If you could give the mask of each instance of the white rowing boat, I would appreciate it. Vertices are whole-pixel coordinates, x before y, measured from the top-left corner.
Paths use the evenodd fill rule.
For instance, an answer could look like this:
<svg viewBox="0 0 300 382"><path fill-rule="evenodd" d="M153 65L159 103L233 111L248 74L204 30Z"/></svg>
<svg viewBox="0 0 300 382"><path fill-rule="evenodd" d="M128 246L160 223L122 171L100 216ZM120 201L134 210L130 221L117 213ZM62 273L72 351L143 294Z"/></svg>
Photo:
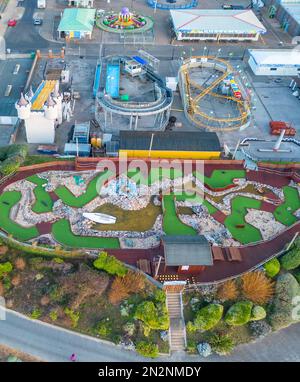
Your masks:
<svg viewBox="0 0 300 382"><path fill-rule="evenodd" d="M116 217L109 215L101 213L83 213L83 216L88 219L94 222L104 224L115 224L116 222Z"/></svg>

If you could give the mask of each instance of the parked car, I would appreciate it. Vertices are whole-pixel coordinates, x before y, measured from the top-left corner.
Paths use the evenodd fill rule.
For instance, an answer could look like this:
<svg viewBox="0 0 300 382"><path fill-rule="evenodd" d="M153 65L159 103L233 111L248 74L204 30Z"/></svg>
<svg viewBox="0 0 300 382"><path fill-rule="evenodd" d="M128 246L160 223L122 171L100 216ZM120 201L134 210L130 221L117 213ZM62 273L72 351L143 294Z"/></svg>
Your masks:
<svg viewBox="0 0 300 382"><path fill-rule="evenodd" d="M33 20L33 24L36 25L42 25L43 21L41 18L34 18Z"/></svg>
<svg viewBox="0 0 300 382"><path fill-rule="evenodd" d="M13 27L16 26L17 22L15 19L10 19L7 24L9 27Z"/></svg>

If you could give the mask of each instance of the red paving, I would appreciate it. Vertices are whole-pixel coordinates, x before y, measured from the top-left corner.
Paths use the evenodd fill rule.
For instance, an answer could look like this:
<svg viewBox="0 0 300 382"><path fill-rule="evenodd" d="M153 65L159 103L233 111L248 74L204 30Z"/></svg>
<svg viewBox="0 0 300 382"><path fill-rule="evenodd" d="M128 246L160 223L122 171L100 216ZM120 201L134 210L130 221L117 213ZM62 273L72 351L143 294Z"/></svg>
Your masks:
<svg viewBox="0 0 300 382"><path fill-rule="evenodd" d="M195 282L204 283L208 283L221 281L225 279L235 277L257 266L282 251L287 243L291 241L295 234L300 231L300 221L270 240L250 245L239 247L242 259L240 262L234 261L215 261L213 266L207 268L201 273L193 275L177 275L179 279L193 278ZM147 259L152 262L158 259L158 256L163 256L163 247L151 249L109 249L108 252L128 264L135 266L138 260L143 259ZM271 186L282 187L289 184L292 174L288 174L284 171L279 171L272 174L269 169L266 171L255 172L257 171L247 170L246 178L252 181L256 181ZM71 162L69 166L63 165L64 166L55 165L52 167L32 169L25 171L19 172L3 184L0 185L0 193L3 192L4 187L16 181L43 171L58 170L75 170L75 165ZM218 168L223 169L244 169L241 165L232 164L225 165L223 161L220 165L214 164L205 166L205 175L210 176L213 170ZM52 223L41 223L36 225L41 235L51 232ZM166 274L171 275L177 274L177 269L169 267L165 270L162 263L158 275ZM262 204L262 210L272 212L277 207L264 201ZM221 211L212 215L217 220L223 222L226 217ZM55 194L51 196L53 200L57 199ZM268 196L274 200L273 193Z"/></svg>
<svg viewBox="0 0 300 382"><path fill-rule="evenodd" d="M222 224L224 224L225 218L226 220L227 215L226 215L222 212L220 211L216 211L218 212L213 213L211 216L217 221Z"/></svg>
<svg viewBox="0 0 300 382"><path fill-rule="evenodd" d="M276 210L277 206L271 203L265 202L267 201L263 201L260 208L263 211L269 212L273 213Z"/></svg>

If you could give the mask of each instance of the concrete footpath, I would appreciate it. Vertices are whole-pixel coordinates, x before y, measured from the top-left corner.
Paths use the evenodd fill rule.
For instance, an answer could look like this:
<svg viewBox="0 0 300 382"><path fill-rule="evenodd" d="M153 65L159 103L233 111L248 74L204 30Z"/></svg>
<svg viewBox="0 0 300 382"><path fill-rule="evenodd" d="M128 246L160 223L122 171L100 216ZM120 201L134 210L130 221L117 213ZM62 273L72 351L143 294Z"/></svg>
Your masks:
<svg viewBox="0 0 300 382"><path fill-rule="evenodd" d="M1 16L0 29L0 38L4 37L6 31L8 27L7 24L8 20L12 19L16 19L17 21L21 19L24 13L25 9L24 7L17 7L18 1L16 0L9 0L9 2L6 7L4 12L3 12Z"/></svg>

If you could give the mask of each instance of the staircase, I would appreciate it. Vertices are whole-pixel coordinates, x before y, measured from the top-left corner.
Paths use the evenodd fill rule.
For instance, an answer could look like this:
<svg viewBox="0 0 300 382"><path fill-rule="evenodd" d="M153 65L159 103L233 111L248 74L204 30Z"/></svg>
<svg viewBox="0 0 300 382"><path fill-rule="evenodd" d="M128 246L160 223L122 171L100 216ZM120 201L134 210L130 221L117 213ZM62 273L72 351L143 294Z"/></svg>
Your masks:
<svg viewBox="0 0 300 382"><path fill-rule="evenodd" d="M167 291L166 295L167 301L167 307L169 314L170 319L169 338L170 350L171 352L178 351L183 351L186 346L186 339L185 324L183 316L182 305L182 296L180 292L171 292Z"/></svg>

